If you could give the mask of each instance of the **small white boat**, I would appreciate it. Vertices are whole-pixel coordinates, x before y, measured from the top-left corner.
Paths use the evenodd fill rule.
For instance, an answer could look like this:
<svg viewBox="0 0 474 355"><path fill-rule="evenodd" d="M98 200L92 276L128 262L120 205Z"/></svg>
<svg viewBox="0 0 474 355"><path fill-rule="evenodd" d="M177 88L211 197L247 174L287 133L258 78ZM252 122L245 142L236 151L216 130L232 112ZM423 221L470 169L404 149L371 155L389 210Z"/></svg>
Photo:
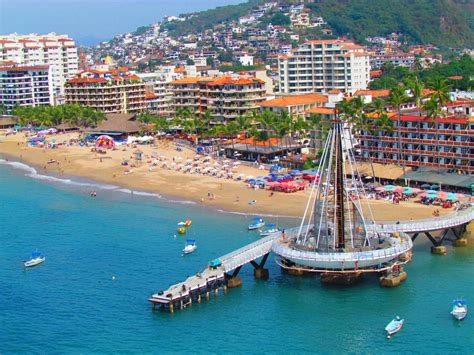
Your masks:
<svg viewBox="0 0 474 355"><path fill-rule="evenodd" d="M253 230L258 229L264 226L265 225L265 221L260 217L256 217L252 219L254 220L254 222L248 225L248 230Z"/></svg>
<svg viewBox="0 0 474 355"><path fill-rule="evenodd" d="M401 317L397 316L385 327L385 331L387 332L387 338L390 338L390 336L399 332L402 328L405 320L399 318Z"/></svg>
<svg viewBox="0 0 474 355"><path fill-rule="evenodd" d="M271 234L276 233L281 231L281 229L274 224L267 224L266 227L268 228L259 230L259 235L263 237L269 236Z"/></svg>
<svg viewBox="0 0 474 355"><path fill-rule="evenodd" d="M184 226L187 224L183 221L180 222L176 224L179 226Z"/></svg>
<svg viewBox="0 0 474 355"><path fill-rule="evenodd" d="M24 262L24 266L27 267L33 267L42 263L45 261L45 257L40 254L42 253L35 252L33 252L30 260Z"/></svg>
<svg viewBox="0 0 474 355"><path fill-rule="evenodd" d="M193 252L197 249L197 244L196 246L195 240L190 239L186 239L186 243L184 248L183 251L184 254L189 254Z"/></svg>
<svg viewBox="0 0 474 355"><path fill-rule="evenodd" d="M453 301L453 307L451 313L455 319L459 320L463 320L467 315L468 311L467 303L466 301L461 299L458 299Z"/></svg>

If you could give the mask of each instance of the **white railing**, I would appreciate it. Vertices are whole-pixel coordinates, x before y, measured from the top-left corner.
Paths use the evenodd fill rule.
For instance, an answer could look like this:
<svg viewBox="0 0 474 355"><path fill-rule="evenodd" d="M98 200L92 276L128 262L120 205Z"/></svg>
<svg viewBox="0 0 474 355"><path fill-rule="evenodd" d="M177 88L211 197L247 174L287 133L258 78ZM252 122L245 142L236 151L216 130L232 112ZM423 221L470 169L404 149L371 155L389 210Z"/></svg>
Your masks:
<svg viewBox="0 0 474 355"><path fill-rule="evenodd" d="M439 230L457 226L471 222L474 218L474 207L468 207L468 208L461 210L449 215L420 220L408 221L403 221L394 224L393 221L385 223L379 221L375 228L380 232L402 232L409 233L418 232Z"/></svg>
<svg viewBox="0 0 474 355"><path fill-rule="evenodd" d="M324 262L346 262L378 260L381 259L395 257L410 250L413 246L411 240L407 235L402 242L392 247L378 250L356 252L332 253L306 251L293 249L277 242L273 242L272 249L274 253L292 260L299 260L314 261L317 253L317 260Z"/></svg>
<svg viewBox="0 0 474 355"><path fill-rule="evenodd" d="M273 241L279 237L282 233L275 233L271 235L254 242L234 251L219 258L218 259L222 262L225 272L229 272L266 254L270 252Z"/></svg>

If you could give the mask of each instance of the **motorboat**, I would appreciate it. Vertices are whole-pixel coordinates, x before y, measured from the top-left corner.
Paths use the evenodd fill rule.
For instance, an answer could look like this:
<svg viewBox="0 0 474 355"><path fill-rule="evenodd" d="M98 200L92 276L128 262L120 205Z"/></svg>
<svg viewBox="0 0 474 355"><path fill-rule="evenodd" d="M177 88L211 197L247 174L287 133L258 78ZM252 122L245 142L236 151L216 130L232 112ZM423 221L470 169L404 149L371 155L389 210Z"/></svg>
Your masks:
<svg viewBox="0 0 474 355"><path fill-rule="evenodd" d="M42 254L38 252L34 252L33 254L32 252L31 259L29 260L24 262L24 266L27 267L33 267L38 265L44 262L45 261L45 257L41 255Z"/></svg>
<svg viewBox="0 0 474 355"><path fill-rule="evenodd" d="M258 229L264 226L265 226L265 221L260 217L254 217L253 219L253 223L249 224L248 226L248 230L253 230Z"/></svg>
<svg viewBox="0 0 474 355"><path fill-rule="evenodd" d="M400 318L401 317L397 316L385 327L385 331L387 332L387 338L388 338L392 337L390 336L397 333L402 329L405 320Z"/></svg>
<svg viewBox="0 0 474 355"><path fill-rule="evenodd" d="M468 311L467 303L466 301L461 299L458 299L453 301L453 305L451 313L455 319L459 320L463 320L467 315Z"/></svg>
<svg viewBox="0 0 474 355"><path fill-rule="evenodd" d="M179 227L178 229L177 227L177 232L180 234L185 234L187 232L187 228L185 227Z"/></svg>
<svg viewBox="0 0 474 355"><path fill-rule="evenodd" d="M186 243L184 248L183 251L184 254L189 254L193 252L197 249L197 244L196 246L195 240L190 239L186 239Z"/></svg>
<svg viewBox="0 0 474 355"><path fill-rule="evenodd" d="M281 231L281 229L274 224L267 224L266 227L268 228L264 229L260 229L259 231L259 235L262 237L265 237L270 235L271 234L276 233Z"/></svg>

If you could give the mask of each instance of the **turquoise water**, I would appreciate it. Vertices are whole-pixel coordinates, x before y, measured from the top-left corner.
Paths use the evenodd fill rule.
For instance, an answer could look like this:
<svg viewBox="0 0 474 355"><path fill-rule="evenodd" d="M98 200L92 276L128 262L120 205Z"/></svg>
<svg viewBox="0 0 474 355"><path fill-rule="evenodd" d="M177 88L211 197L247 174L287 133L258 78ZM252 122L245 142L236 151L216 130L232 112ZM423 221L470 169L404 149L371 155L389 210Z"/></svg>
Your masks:
<svg viewBox="0 0 474 355"><path fill-rule="evenodd" d="M254 280L251 265L242 269L243 286L208 302L174 314L152 311L146 299L149 295L200 270L210 260L256 239L255 235L244 230L249 217L223 213L188 204L112 190L97 189L98 198L89 197L91 186L67 184L35 179L34 170L21 170L0 164L0 353L25 352L85 353L96 352L132 352L163 353L192 351L199 353L309 353L407 353L473 353L474 315L470 314L459 326L449 315L452 298L464 295L474 308L474 253L472 248L450 249L448 256L432 256L424 240L416 245L413 262L407 266L408 279L400 288L381 289L375 278L369 278L355 288L323 287L315 276L292 277L282 273L269 257L270 280L266 281ZM190 234L197 240L198 248L194 254L182 258L181 253L185 236L174 237L176 222L188 218L194 221ZM385 339L384 327L397 313L407 320L402 332L390 340ZM21 264L37 247L47 258L45 264L25 271ZM296 221L280 221L288 226Z"/></svg>

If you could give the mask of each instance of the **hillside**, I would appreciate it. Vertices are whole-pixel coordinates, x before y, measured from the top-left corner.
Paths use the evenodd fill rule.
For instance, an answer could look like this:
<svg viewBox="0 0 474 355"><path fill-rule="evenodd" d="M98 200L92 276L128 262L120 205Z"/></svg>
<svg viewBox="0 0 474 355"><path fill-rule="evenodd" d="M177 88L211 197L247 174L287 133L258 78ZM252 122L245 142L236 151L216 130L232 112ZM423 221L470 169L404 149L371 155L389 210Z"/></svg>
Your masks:
<svg viewBox="0 0 474 355"><path fill-rule="evenodd" d="M245 15L254 7L263 2L262 0L248 0L250 1L240 4L223 6L208 10L203 11L193 14L193 16L184 22L176 22L168 23L165 27L169 30L172 35L182 35L194 32L199 32L211 28L215 25L226 22L236 20L240 17Z"/></svg>
<svg viewBox="0 0 474 355"><path fill-rule="evenodd" d="M385 35L394 32L402 32L410 42L427 44L432 43L440 46L455 47L459 46L472 48L474 44L474 17L472 9L473 2L469 0L355 0L348 1L343 0L320 0L308 5L313 11L321 14L337 34L348 34L360 40L368 36Z"/></svg>
<svg viewBox="0 0 474 355"><path fill-rule="evenodd" d="M401 32L409 42L425 44L431 43L443 47L474 47L474 2L470 0L315 0L314 3L306 4L313 14L323 16L333 30L336 35L348 35L362 42L366 36L382 36L394 32ZM191 18L184 22L166 24L172 35L180 35L209 28L219 23L235 20L244 15L253 7L266 1L258 0L252 0L238 5L225 6L197 13Z"/></svg>

